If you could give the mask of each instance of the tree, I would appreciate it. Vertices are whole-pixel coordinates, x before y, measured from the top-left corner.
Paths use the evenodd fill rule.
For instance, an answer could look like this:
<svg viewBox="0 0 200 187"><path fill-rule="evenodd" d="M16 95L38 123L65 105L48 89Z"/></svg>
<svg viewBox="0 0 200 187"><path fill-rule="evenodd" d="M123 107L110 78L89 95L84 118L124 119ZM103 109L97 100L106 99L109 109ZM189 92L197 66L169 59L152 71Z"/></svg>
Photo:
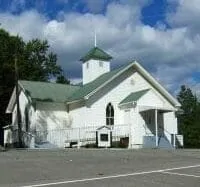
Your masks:
<svg viewBox="0 0 200 187"><path fill-rule="evenodd" d="M66 84L70 84L70 81L67 79L66 79L64 75L61 75L57 77L56 83Z"/></svg>
<svg viewBox="0 0 200 187"><path fill-rule="evenodd" d="M17 57L19 73L19 79L27 80L42 81L48 81L53 78L61 79L67 83L67 79L63 75L63 71L57 63L57 57L54 53L49 51L49 45L46 40L42 41L38 39L36 39L26 42L19 36L11 36L9 33L2 29L0 29L0 107L0 126L2 126L10 124L10 116L4 113L8 104L11 94L15 84L15 71L14 60L15 56ZM2 143L0 140L0 144Z"/></svg>
<svg viewBox="0 0 200 187"><path fill-rule="evenodd" d="M49 46L47 41L41 41L38 39L34 39L25 44L24 49L23 57L20 68L19 66L20 72L19 71L20 77L26 77L27 80L46 81L53 77L56 77L61 75L62 71L61 67L55 62L57 62L57 58L56 54L53 53L48 51L49 50ZM30 72L31 69L31 74Z"/></svg>
<svg viewBox="0 0 200 187"><path fill-rule="evenodd" d="M181 109L183 110L183 114L178 116L178 118L180 134L183 134L185 147L194 148L199 148L200 146L200 112L200 104L198 101L197 97L192 93L191 89L183 85L177 97L177 98L181 105Z"/></svg>

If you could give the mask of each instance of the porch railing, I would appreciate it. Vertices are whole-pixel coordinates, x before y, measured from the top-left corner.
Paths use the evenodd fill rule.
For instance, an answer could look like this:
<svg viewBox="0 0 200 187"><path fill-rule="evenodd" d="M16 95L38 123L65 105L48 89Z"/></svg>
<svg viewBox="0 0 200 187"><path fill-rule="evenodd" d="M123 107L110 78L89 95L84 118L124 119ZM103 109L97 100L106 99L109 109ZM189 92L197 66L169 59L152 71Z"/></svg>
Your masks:
<svg viewBox="0 0 200 187"><path fill-rule="evenodd" d="M174 148L180 147L183 147L184 146L183 139L183 135L175 134L170 132L164 128L160 127L159 127L158 131L160 131L163 133L158 134L158 145L160 140L163 136ZM150 131L146 129L148 129L146 124L143 125L145 132L145 136L152 137L150 136L155 136L156 133L154 132L148 132ZM154 141L156 140L152 138L153 142Z"/></svg>
<svg viewBox="0 0 200 187"><path fill-rule="evenodd" d="M54 145L60 147L64 147L66 143L79 142L83 145L89 143L95 143L96 141L96 132L99 127L102 127L100 126L87 126L85 127L81 127L61 129L50 130L42 131L36 131L35 134L35 142L36 144L40 144L45 142L49 142ZM121 124L123 125L114 125L109 127L111 127L112 135L112 139L113 141L117 141L121 138L130 136L129 135L129 125L125 124Z"/></svg>
<svg viewBox="0 0 200 187"><path fill-rule="evenodd" d="M23 131L22 129L21 134L21 138L23 146L24 147L34 147L34 144L33 146L35 139L35 138L34 134L33 134L29 132ZM16 129L12 131L12 142L13 144L17 144L19 141L18 135L19 133L18 129Z"/></svg>

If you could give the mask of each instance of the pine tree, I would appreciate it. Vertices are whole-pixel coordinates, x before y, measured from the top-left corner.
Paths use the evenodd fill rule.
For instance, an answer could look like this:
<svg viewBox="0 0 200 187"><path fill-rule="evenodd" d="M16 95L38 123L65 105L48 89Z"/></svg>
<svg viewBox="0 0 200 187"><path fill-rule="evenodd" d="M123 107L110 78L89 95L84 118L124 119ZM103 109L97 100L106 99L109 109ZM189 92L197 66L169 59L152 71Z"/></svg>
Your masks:
<svg viewBox="0 0 200 187"><path fill-rule="evenodd" d="M183 85L177 97L177 98L181 105L181 109L184 111L183 114L178 116L179 128L179 133L184 135L184 143L185 147L192 148L199 148L200 146L200 103L199 103L197 98L192 92L192 90L184 85Z"/></svg>

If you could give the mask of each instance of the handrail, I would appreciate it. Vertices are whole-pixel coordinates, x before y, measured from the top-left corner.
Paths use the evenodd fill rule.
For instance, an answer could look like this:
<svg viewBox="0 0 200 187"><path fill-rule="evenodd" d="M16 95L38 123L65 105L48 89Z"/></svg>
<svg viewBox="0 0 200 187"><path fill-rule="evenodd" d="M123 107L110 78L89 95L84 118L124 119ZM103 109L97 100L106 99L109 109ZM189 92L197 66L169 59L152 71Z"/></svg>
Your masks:
<svg viewBox="0 0 200 187"><path fill-rule="evenodd" d="M143 124L143 127L145 131L145 135L152 135L154 133L147 133L147 128L146 124Z"/></svg>
<svg viewBox="0 0 200 187"><path fill-rule="evenodd" d="M158 127L164 131L162 132L165 132L171 136L171 134L175 134L173 133L171 133L163 127Z"/></svg>
<svg viewBox="0 0 200 187"><path fill-rule="evenodd" d="M171 133L163 127L159 127L159 129L162 129L164 133L166 133L171 136L171 134L175 134L175 133ZM143 124L143 128L145 129L145 135L152 134L154 133L147 133L147 129L146 131L147 127L146 124ZM176 135L177 135L178 134L176 134Z"/></svg>

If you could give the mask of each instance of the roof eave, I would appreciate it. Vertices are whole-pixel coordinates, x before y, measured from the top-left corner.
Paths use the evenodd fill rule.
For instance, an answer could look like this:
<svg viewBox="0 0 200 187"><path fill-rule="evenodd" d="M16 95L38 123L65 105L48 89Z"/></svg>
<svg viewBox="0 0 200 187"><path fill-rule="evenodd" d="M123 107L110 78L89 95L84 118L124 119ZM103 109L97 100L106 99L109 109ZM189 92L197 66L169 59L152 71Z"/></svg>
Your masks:
<svg viewBox="0 0 200 187"><path fill-rule="evenodd" d="M16 86L15 86L10 99L8 105L6 109L6 113L8 114L13 112L14 107L16 100L15 102L16 98ZM19 80L18 82L19 90L19 94L22 90L23 91L27 98L31 103L32 99L30 96L28 96L23 86Z"/></svg>
<svg viewBox="0 0 200 187"><path fill-rule="evenodd" d="M138 102L136 101L130 101L132 102L127 102L119 104L118 106L121 107L129 104L133 104L134 102Z"/></svg>
<svg viewBox="0 0 200 187"><path fill-rule="evenodd" d="M179 108L181 105L169 92L148 73L137 61L134 61L127 66L125 68L120 71L110 79L100 86L85 96L84 95L84 99L88 99L99 90L110 82L122 73L128 69L132 66L135 66L138 71L145 77L146 77L147 80L166 97L175 108Z"/></svg>
<svg viewBox="0 0 200 187"><path fill-rule="evenodd" d="M83 63L91 59L98 60L102 60L106 61L111 60L114 58L110 56L110 57L107 58L95 57L84 58L84 57L79 60L83 62Z"/></svg>
<svg viewBox="0 0 200 187"><path fill-rule="evenodd" d="M33 102L31 101L35 98L33 98L28 94L27 93L23 85L23 83L22 85L20 81L18 81L18 84L24 93L27 98L29 102Z"/></svg>
<svg viewBox="0 0 200 187"><path fill-rule="evenodd" d="M122 73L131 67L134 63L133 61L132 63L131 63L125 67L125 68L120 71L115 75L111 78L98 87L94 90L85 96L84 95L84 99L87 99L85 100L89 99L89 97L96 93L96 92L106 85L117 77Z"/></svg>
<svg viewBox="0 0 200 187"><path fill-rule="evenodd" d="M72 104L77 103L85 100L83 99L78 99L76 100L64 102L67 104Z"/></svg>
<svg viewBox="0 0 200 187"><path fill-rule="evenodd" d="M7 107L5 113L8 114L13 112L13 110L16 98L16 88L14 87L12 94Z"/></svg>
<svg viewBox="0 0 200 187"><path fill-rule="evenodd" d="M181 106L181 105L167 90L157 81L142 67L139 63L135 61L135 65L143 76L147 78L147 80L149 80L151 84L155 86L156 88L157 89L169 100L172 105L174 105L174 107L178 107L177 108Z"/></svg>

